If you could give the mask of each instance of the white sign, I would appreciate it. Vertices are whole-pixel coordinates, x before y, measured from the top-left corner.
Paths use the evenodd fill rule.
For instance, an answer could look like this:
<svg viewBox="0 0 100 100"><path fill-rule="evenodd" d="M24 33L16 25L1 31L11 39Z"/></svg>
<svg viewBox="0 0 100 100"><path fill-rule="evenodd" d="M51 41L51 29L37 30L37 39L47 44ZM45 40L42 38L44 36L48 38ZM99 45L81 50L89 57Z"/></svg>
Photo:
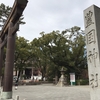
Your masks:
<svg viewBox="0 0 100 100"><path fill-rule="evenodd" d="M75 73L70 73L70 82L75 82Z"/></svg>

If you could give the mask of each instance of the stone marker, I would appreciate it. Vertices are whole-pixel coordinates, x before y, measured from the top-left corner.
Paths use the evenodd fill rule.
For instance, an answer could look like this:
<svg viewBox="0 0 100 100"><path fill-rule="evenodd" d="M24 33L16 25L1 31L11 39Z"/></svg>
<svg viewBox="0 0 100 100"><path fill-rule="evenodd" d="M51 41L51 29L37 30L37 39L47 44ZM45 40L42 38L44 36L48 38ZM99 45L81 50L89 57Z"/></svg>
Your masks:
<svg viewBox="0 0 100 100"><path fill-rule="evenodd" d="M19 100L19 96L17 95L15 100Z"/></svg>
<svg viewBox="0 0 100 100"><path fill-rule="evenodd" d="M100 52L99 54L100 50L100 8L96 7L98 6L93 5L91 6L85 10L84 11L84 17L85 27L86 39L87 55L88 66L89 78L89 84L91 87L91 91L90 96L91 94L91 100L100 100Z"/></svg>

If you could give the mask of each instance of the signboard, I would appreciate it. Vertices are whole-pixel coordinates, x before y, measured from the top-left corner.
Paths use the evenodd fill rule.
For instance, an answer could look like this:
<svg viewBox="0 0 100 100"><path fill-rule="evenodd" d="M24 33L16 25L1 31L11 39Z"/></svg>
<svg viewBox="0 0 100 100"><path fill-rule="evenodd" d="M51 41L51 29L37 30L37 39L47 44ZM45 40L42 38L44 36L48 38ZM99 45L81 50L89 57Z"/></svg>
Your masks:
<svg viewBox="0 0 100 100"><path fill-rule="evenodd" d="M70 73L70 82L75 82L75 73Z"/></svg>

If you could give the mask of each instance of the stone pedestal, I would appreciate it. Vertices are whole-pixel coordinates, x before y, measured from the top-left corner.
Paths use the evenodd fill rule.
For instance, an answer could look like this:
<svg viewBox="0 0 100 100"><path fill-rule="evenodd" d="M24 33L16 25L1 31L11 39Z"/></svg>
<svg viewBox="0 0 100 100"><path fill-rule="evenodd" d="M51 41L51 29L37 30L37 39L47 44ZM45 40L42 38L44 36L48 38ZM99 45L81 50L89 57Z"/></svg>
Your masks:
<svg viewBox="0 0 100 100"><path fill-rule="evenodd" d="M12 97L12 92L2 92L2 89L1 92L0 100L13 100Z"/></svg>

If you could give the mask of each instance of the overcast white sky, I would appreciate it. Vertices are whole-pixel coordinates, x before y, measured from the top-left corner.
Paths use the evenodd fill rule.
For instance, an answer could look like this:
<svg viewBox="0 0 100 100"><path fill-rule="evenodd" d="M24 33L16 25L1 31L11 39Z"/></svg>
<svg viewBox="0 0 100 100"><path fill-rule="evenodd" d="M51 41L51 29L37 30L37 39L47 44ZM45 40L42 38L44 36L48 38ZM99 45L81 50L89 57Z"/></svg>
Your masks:
<svg viewBox="0 0 100 100"><path fill-rule="evenodd" d="M28 40L32 41L35 38L41 37L39 33L43 31L46 33L48 33L54 30L59 30L61 31L74 26L78 26L81 27L82 30L84 30L84 25L83 10L84 10L90 6L94 4L95 5L99 7L100 7L100 0L28 0L28 3L26 9L25 9L23 14L24 16L24 20L26 23L25 25L21 25L20 28L20 32L18 32L18 36L21 36ZM14 2L14 0L0 0L0 3L4 3L7 7L8 6L12 7Z"/></svg>

